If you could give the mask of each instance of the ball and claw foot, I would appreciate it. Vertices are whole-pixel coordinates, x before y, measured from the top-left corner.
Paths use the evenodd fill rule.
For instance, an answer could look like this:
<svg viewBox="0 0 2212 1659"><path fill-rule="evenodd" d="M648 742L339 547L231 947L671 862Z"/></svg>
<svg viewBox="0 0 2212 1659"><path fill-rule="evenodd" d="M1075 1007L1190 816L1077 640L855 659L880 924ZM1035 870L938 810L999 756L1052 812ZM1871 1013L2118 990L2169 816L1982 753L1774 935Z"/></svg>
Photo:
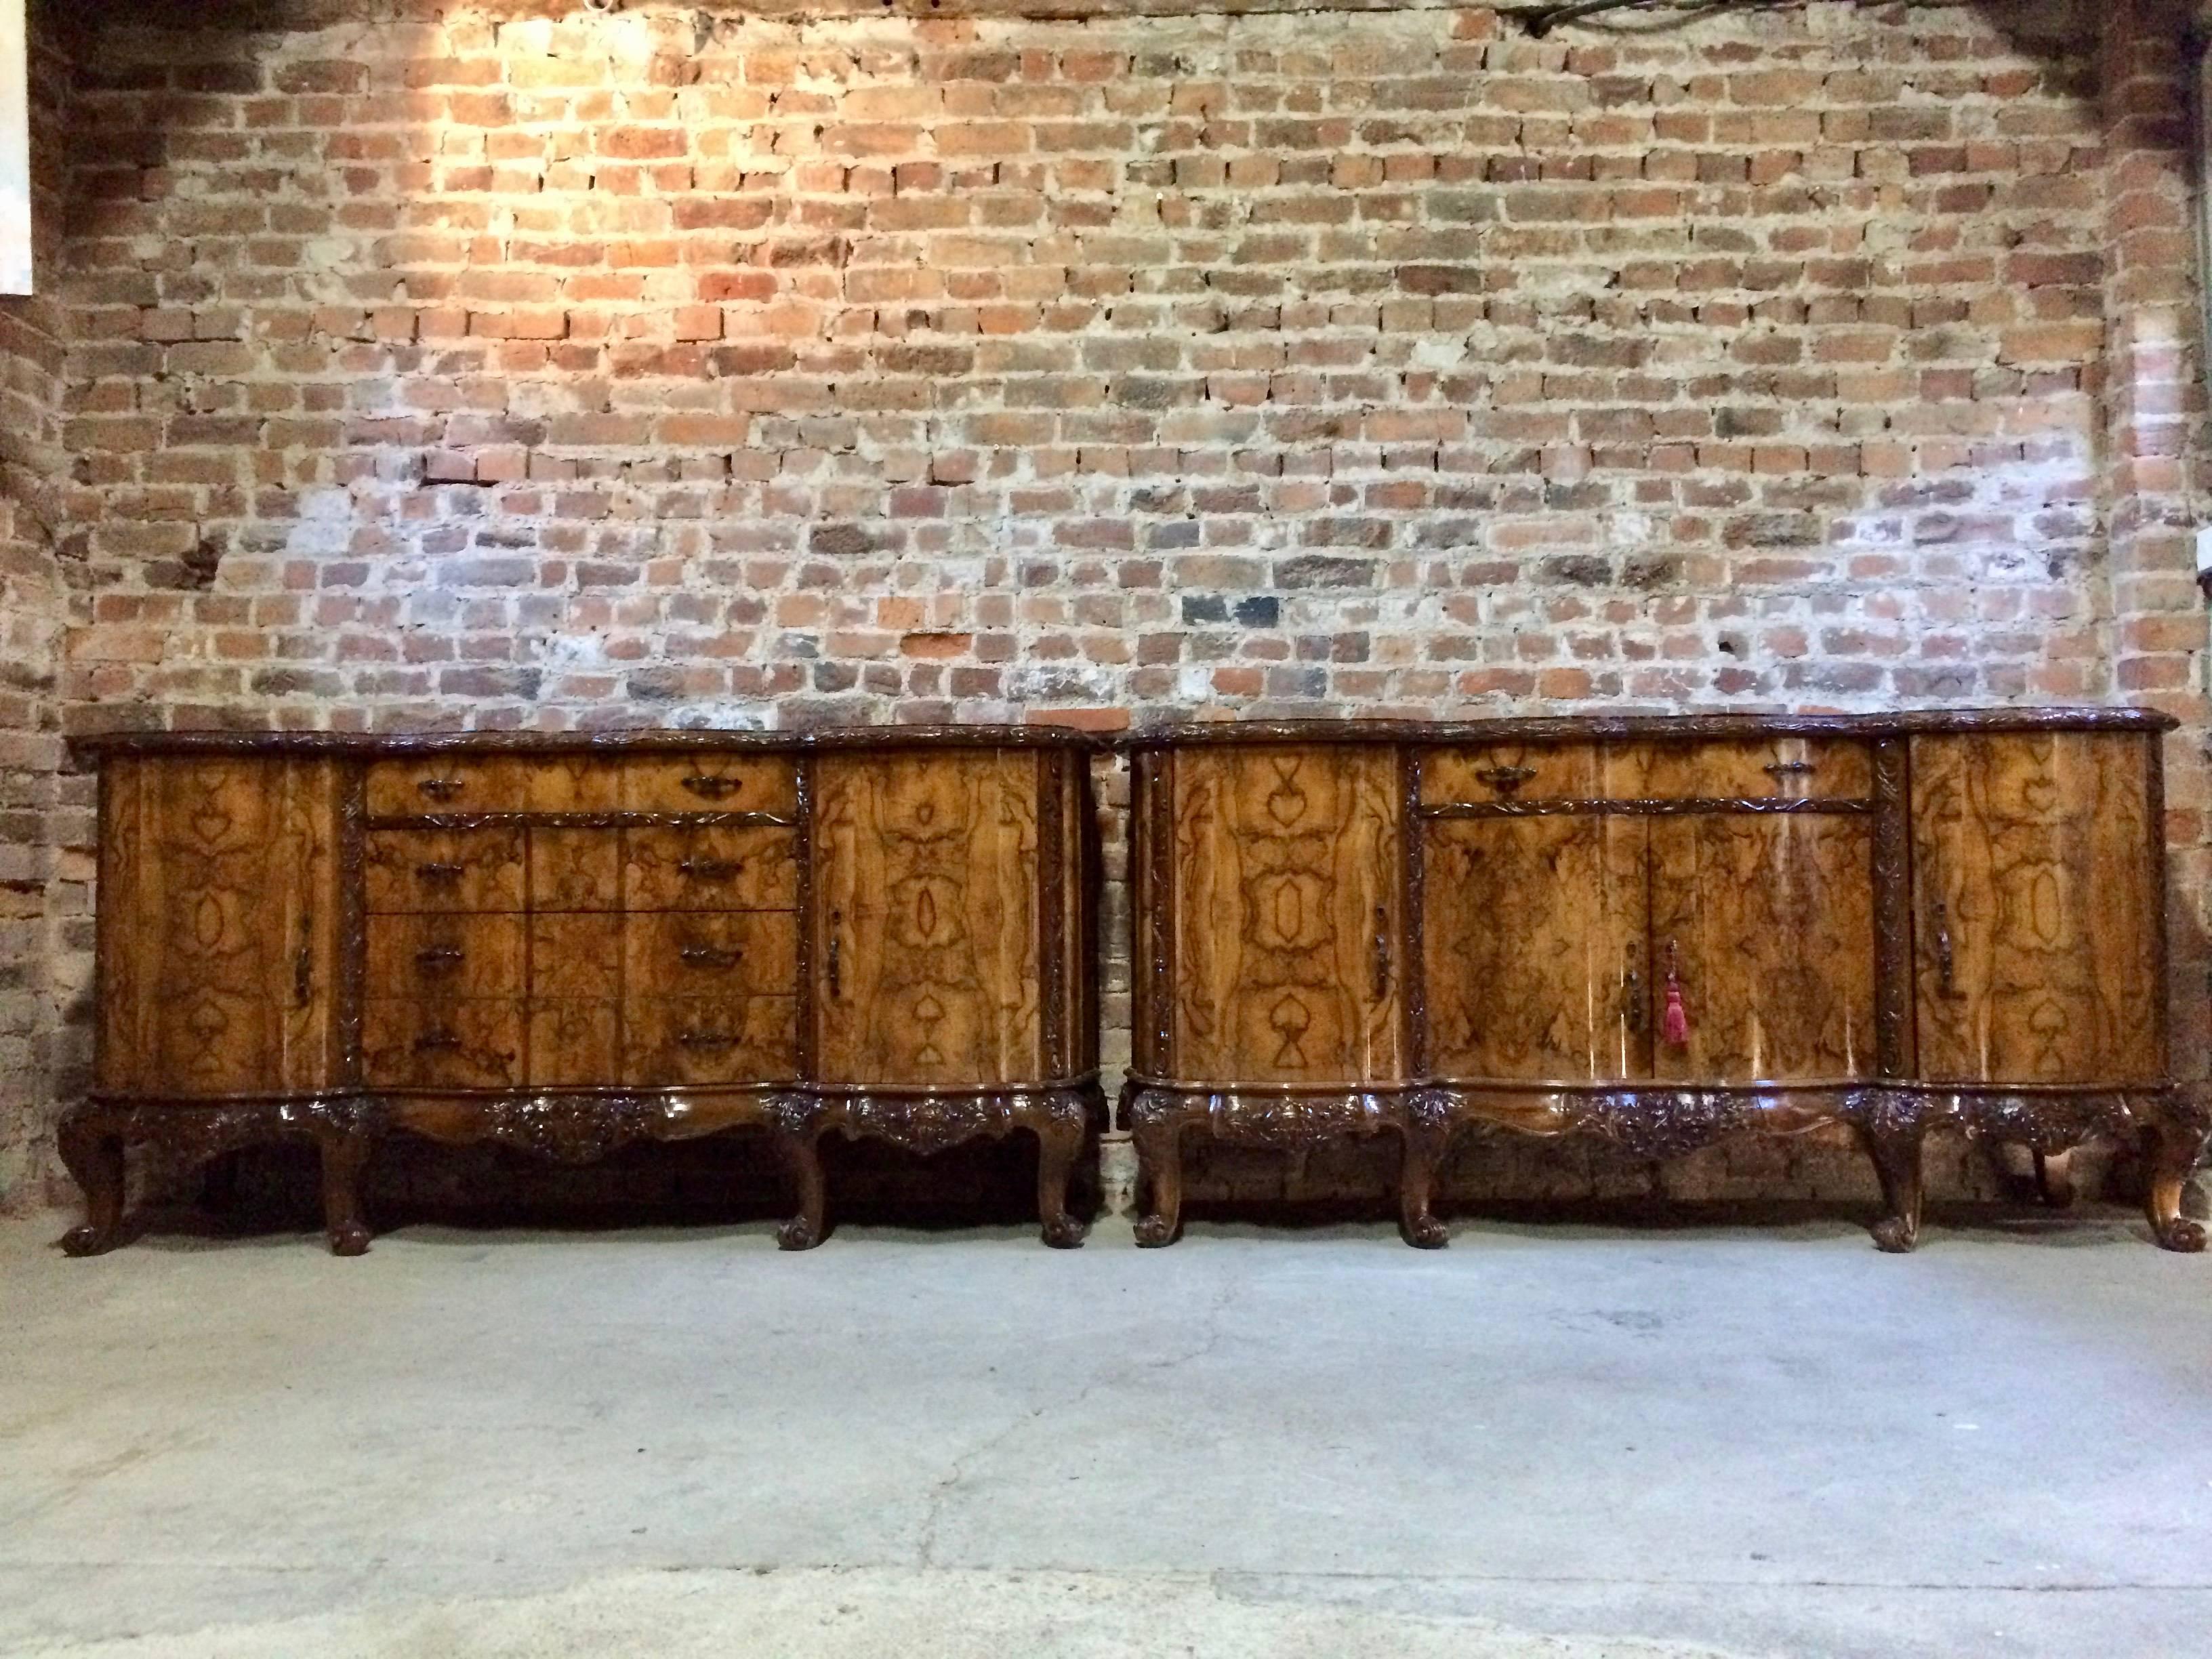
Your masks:
<svg viewBox="0 0 2212 1659"><path fill-rule="evenodd" d="M1138 1218L1133 1229L1135 1242L1139 1247L1158 1248L1171 1244L1176 1237L1179 1229L1176 1220L1158 1214L1147 1214Z"/></svg>
<svg viewBox="0 0 2212 1659"><path fill-rule="evenodd" d="M2179 1253L2192 1254L2203 1252L2207 1247L2208 1231L2204 1223L2184 1217L2176 1217L2156 1228L2156 1242L2162 1249Z"/></svg>
<svg viewBox="0 0 2212 1659"><path fill-rule="evenodd" d="M1886 1253L1899 1254L1911 1253L1916 1249L1918 1239L1918 1228L1917 1224L1902 1217L1888 1216L1875 1223L1871 1231L1877 1249Z"/></svg>
<svg viewBox="0 0 2212 1659"><path fill-rule="evenodd" d="M823 1231L820 1224L805 1215L792 1217L779 1227L775 1237L779 1249L787 1251L811 1250L822 1242Z"/></svg>
<svg viewBox="0 0 2212 1659"><path fill-rule="evenodd" d="M1447 1225L1431 1213L1407 1219L1401 1229L1407 1244L1418 1249L1433 1249L1444 1248L1449 1243Z"/></svg>
<svg viewBox="0 0 2212 1659"><path fill-rule="evenodd" d="M372 1235L367 1225L357 1223L342 1224L331 1229L328 1234L329 1249L334 1256L349 1258L365 1255L369 1250Z"/></svg>
<svg viewBox="0 0 2212 1659"><path fill-rule="evenodd" d="M1041 1238L1049 1247L1064 1249L1079 1248L1083 1244L1087 1231L1086 1224L1072 1214L1064 1214L1043 1219L1041 1227Z"/></svg>
<svg viewBox="0 0 2212 1659"><path fill-rule="evenodd" d="M87 1258L106 1254L115 1249L119 1241L112 1232L90 1224L83 1224L70 1230L60 1241L60 1247L65 1255L73 1258Z"/></svg>

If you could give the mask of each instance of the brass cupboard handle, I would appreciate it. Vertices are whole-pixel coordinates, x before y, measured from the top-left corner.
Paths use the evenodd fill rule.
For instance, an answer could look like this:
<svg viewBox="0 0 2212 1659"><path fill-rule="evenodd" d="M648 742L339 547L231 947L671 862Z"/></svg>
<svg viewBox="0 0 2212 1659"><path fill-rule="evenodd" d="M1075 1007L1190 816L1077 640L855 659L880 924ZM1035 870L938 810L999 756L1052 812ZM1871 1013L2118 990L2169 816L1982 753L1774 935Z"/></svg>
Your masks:
<svg viewBox="0 0 2212 1659"><path fill-rule="evenodd" d="M742 780L724 775L707 774L694 774L685 776L681 781L684 788L708 800L720 800L742 789Z"/></svg>
<svg viewBox="0 0 2212 1659"><path fill-rule="evenodd" d="M1944 995L1954 994L1954 947L1948 918L1948 906L1943 899L1934 900L1933 915L1940 990Z"/></svg>
<svg viewBox="0 0 2212 1659"><path fill-rule="evenodd" d="M833 999L842 994L841 958L842 928L842 910L832 910L828 945L827 975L829 991Z"/></svg>
<svg viewBox="0 0 2212 1659"><path fill-rule="evenodd" d="M1387 908L1378 904L1375 908L1374 959L1373 969L1373 994L1378 999L1387 994L1390 979L1391 955Z"/></svg>
<svg viewBox="0 0 2212 1659"><path fill-rule="evenodd" d="M1623 980L1624 1019L1626 1030L1632 1035L1640 1035L1645 1028L1646 1010L1640 970L1632 963L1625 969Z"/></svg>
<svg viewBox="0 0 2212 1659"><path fill-rule="evenodd" d="M744 866L742 860L686 858L679 862L678 871L685 876L696 880L717 882L731 879L741 873Z"/></svg>
<svg viewBox="0 0 2212 1659"><path fill-rule="evenodd" d="M708 945L693 945L683 947L679 952L680 959L688 965L720 969L733 967L742 959L744 953L740 948L721 949Z"/></svg>
<svg viewBox="0 0 2212 1659"><path fill-rule="evenodd" d="M1536 775L1535 769L1526 766L1500 764L1478 769L1474 775L1477 780L1503 793L1510 793Z"/></svg>
<svg viewBox="0 0 2212 1659"><path fill-rule="evenodd" d="M312 915L303 915L300 921L301 941L295 956L293 976L293 994L295 1007L306 1008L312 1000L313 957L313 927Z"/></svg>
<svg viewBox="0 0 2212 1659"><path fill-rule="evenodd" d="M418 781L416 786L419 792L427 798L434 801L444 802L459 795L465 788L465 781L459 777L426 777Z"/></svg>

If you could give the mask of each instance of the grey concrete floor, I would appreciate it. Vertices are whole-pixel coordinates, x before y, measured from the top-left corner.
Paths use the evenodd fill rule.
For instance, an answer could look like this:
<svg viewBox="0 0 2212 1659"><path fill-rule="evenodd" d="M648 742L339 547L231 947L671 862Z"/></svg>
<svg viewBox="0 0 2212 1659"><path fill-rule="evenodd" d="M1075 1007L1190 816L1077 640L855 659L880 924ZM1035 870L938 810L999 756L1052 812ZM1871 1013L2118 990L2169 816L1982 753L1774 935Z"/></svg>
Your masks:
<svg viewBox="0 0 2212 1659"><path fill-rule="evenodd" d="M779 1255L765 1227L584 1233L406 1229L356 1262L327 1259L307 1239L153 1240L89 1263L53 1253L61 1216L0 1225L0 1652L144 1659L538 1656L1312 1656L1314 1659L1637 1656L2200 1656L2212 1652L2212 1260L2165 1255L2118 1211L2058 1225L1931 1231L1917 1257L1885 1258L1844 1222L1669 1231L1468 1224L1443 1254L1412 1252L1379 1225L1287 1231L1199 1223L1175 1249L1139 1253L1110 1218L1080 1253L1049 1253L1015 1230L916 1234L848 1227L808 1256Z"/></svg>

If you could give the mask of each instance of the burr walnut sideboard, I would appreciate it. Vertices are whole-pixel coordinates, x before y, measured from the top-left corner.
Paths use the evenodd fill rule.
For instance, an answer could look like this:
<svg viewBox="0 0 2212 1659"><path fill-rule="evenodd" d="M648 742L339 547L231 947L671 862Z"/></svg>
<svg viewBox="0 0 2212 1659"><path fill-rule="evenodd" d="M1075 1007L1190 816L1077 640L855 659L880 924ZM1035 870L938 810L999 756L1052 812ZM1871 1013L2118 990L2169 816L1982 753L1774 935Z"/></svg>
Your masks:
<svg viewBox="0 0 2212 1659"><path fill-rule="evenodd" d="M1413 1244L1445 1242L1430 1205L1435 1170L1455 1131L1476 1122L1541 1135L1589 1133L1656 1158L1743 1133L1854 1133L1872 1158L1887 1200L1875 1241L1907 1250L1920 1226L1922 1136L1940 1124L2053 1154L2096 1133L2127 1133L2145 1143L2151 1227L2167 1249L2201 1249L2205 1231L2178 1213L2180 1189L2209 1129L2203 1092L2167 1075L2160 737L2172 721L2137 710L2009 710L1864 717L1705 716L1180 726L1133 742L1134 1066L1121 1099L1149 1194L1139 1242L1162 1245L1177 1235L1185 1135L1291 1149L1335 1135L1392 1133L1402 1139L1401 1226Z"/></svg>
<svg viewBox="0 0 2212 1659"><path fill-rule="evenodd" d="M821 1136L878 1136L927 1152L968 1138L1028 1129L1040 1142L1039 1213L1047 1243L1080 1243L1066 1188L1101 1122L1093 978L1097 862L1086 737L1061 728L951 728L582 736L124 733L81 740L78 756L100 766L95 1087L61 1127L62 1155L88 1195L88 1219L64 1242L77 1255L109 1249L121 1237L125 1144L151 1141L191 1158L276 1138L319 1146L330 1243L341 1255L367 1248L359 1176L378 1137L403 1131L449 1143L498 1142L580 1163L629 1141L765 1129L787 1161L799 1203L779 1240L793 1249L818 1243L825 1227Z"/></svg>

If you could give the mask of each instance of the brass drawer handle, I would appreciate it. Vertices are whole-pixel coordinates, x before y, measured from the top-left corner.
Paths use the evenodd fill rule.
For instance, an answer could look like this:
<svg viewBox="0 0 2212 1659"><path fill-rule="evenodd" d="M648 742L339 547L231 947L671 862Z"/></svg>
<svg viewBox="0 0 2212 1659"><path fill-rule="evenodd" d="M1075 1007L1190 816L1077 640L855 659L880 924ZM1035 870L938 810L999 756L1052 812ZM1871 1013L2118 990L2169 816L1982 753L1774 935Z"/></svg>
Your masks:
<svg viewBox="0 0 2212 1659"><path fill-rule="evenodd" d="M738 1036L686 1030L678 1034L677 1041L679 1045L689 1048L726 1048L736 1046L743 1040Z"/></svg>
<svg viewBox="0 0 2212 1659"><path fill-rule="evenodd" d="M449 776L424 778L417 781L416 787L422 795L434 801L443 802L459 795L465 788L465 780Z"/></svg>
<svg viewBox="0 0 2212 1659"><path fill-rule="evenodd" d="M707 945L694 945L683 947L679 952L680 959L690 966L725 969L733 967L742 959L744 953L740 948L722 949Z"/></svg>
<svg viewBox="0 0 2212 1659"><path fill-rule="evenodd" d="M465 867L461 863L433 861L417 864L416 872L422 881L434 883L449 883L458 881L465 872Z"/></svg>
<svg viewBox="0 0 2212 1659"><path fill-rule="evenodd" d="M1502 793L1511 794L1522 784L1534 778L1537 770L1531 767L1515 765L1494 765L1476 770L1474 775L1477 780Z"/></svg>
<svg viewBox="0 0 2212 1659"><path fill-rule="evenodd" d="M458 963L464 959L465 952L462 948L452 946L432 946L419 950L416 954L416 961L420 967L434 971L447 966Z"/></svg>
<svg viewBox="0 0 2212 1659"><path fill-rule="evenodd" d="M416 1037L413 1044L416 1052L420 1053L445 1049L459 1049L462 1045L461 1038L452 1030L440 1030L425 1033Z"/></svg>
<svg viewBox="0 0 2212 1659"><path fill-rule="evenodd" d="M733 878L743 872L744 866L742 860L686 859L677 866L682 874L693 879L711 882L720 882Z"/></svg>
<svg viewBox="0 0 2212 1659"><path fill-rule="evenodd" d="M741 779L718 775L694 774L684 777L681 781L684 788L708 800L720 800L739 791L743 787Z"/></svg>
<svg viewBox="0 0 2212 1659"><path fill-rule="evenodd" d="M1767 763L1761 769L1778 781L1790 777L1808 777L1818 771L1817 763L1807 760L1796 759Z"/></svg>

